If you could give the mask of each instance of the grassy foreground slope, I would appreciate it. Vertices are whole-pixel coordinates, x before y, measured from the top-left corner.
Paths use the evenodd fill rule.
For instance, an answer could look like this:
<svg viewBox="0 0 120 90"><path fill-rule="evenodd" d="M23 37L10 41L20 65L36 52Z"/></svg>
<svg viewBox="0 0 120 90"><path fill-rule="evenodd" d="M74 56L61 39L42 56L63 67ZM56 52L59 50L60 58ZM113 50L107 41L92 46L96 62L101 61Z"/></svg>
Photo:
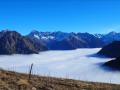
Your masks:
<svg viewBox="0 0 120 90"><path fill-rule="evenodd" d="M28 80L28 76L27 74L23 74L9 71L0 70L0 90L120 90L120 85L109 84L99 83L86 82L74 80L66 79L54 78L50 77L36 76L33 75L31 78L31 80Z"/></svg>

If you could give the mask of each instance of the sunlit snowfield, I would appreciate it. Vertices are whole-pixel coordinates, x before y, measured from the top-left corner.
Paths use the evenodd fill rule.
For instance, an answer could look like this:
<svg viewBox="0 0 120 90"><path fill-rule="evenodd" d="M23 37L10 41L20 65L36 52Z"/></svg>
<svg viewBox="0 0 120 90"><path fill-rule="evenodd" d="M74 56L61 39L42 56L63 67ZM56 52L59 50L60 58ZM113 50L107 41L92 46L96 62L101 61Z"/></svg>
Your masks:
<svg viewBox="0 0 120 90"><path fill-rule="evenodd" d="M107 71L100 67L101 63L102 63L106 62L111 59L104 58L90 57L88 56L95 53L96 53L101 49L97 48L95 49L82 49L63 51L51 51L41 52L41 53L37 55L38 54L28 55L20 55L4 56L0 56L0 67L4 69L18 71L16 72L21 72L28 73L29 67L31 63L34 63L33 69L33 73L36 74L42 75L46 75L58 77L68 78L81 80L88 81L100 82L113 83L120 84L120 72L115 72Z"/></svg>

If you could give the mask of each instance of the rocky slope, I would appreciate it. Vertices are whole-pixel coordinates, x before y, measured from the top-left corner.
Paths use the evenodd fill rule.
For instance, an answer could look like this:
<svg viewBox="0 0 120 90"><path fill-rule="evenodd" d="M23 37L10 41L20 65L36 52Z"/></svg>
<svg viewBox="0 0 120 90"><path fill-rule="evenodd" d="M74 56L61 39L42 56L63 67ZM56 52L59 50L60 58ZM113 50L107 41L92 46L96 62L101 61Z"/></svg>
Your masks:
<svg viewBox="0 0 120 90"><path fill-rule="evenodd" d="M54 40L49 42L51 43L48 44L49 48L49 49L54 50L70 50L80 48L86 48L87 46L86 42L79 38L73 35L70 35L70 36L62 40L58 41Z"/></svg>
<svg viewBox="0 0 120 90"><path fill-rule="evenodd" d="M46 50L46 48L44 48L44 47L41 43L41 46L38 46L38 44L34 44L31 40L26 37L22 36L22 35L15 31L4 31L0 32L0 54L4 55L5 54L26 54L39 53L39 51Z"/></svg>
<svg viewBox="0 0 120 90"><path fill-rule="evenodd" d="M42 40L42 44L43 43L51 50L69 50L79 48L96 48L101 47L105 44L101 41L102 40L98 38L91 34L87 33L72 33L56 32L43 32L33 31L28 35L26 36L28 37L35 42L41 42Z"/></svg>
<svg viewBox="0 0 120 90"><path fill-rule="evenodd" d="M85 41L89 49L90 48L99 48L104 46L104 42L100 39L99 38L94 36L93 34L85 33L77 33L77 36L83 40L84 41Z"/></svg>
<svg viewBox="0 0 120 90"><path fill-rule="evenodd" d="M118 33L113 31L109 33L104 35L100 38L105 44L106 45L107 45L113 42L114 41L120 41L120 33Z"/></svg>

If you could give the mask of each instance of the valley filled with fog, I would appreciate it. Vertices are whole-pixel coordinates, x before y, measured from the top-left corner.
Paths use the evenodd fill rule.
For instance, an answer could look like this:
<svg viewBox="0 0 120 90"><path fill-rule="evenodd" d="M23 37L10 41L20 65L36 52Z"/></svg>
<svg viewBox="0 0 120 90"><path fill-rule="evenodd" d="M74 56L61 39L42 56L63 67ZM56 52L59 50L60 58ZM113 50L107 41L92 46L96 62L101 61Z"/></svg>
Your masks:
<svg viewBox="0 0 120 90"><path fill-rule="evenodd" d="M94 49L83 49L69 50L63 51L65 50L54 51L50 51L40 52L39 54L25 55L10 55L12 56L5 55L1 55L0 58L0 67L4 69L9 70L20 72L27 73L29 72L29 68L32 63L34 64L33 67L33 74L42 75L52 76L66 78L81 80L88 81L98 82L113 83L120 84L120 72L116 71L109 71L104 69L101 65L106 62L112 59L108 58L105 58L91 57L91 55L97 53L100 49L101 48L96 48Z"/></svg>

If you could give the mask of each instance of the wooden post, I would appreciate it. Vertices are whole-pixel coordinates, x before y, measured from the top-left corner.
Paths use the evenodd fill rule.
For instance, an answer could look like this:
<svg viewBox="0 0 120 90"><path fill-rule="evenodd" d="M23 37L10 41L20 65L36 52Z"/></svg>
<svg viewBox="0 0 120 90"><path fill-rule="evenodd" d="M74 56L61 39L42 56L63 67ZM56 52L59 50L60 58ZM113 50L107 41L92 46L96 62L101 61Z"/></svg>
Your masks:
<svg viewBox="0 0 120 90"><path fill-rule="evenodd" d="M29 73L29 77L28 80L32 79L31 78L32 70L33 66L33 62L30 67Z"/></svg>

